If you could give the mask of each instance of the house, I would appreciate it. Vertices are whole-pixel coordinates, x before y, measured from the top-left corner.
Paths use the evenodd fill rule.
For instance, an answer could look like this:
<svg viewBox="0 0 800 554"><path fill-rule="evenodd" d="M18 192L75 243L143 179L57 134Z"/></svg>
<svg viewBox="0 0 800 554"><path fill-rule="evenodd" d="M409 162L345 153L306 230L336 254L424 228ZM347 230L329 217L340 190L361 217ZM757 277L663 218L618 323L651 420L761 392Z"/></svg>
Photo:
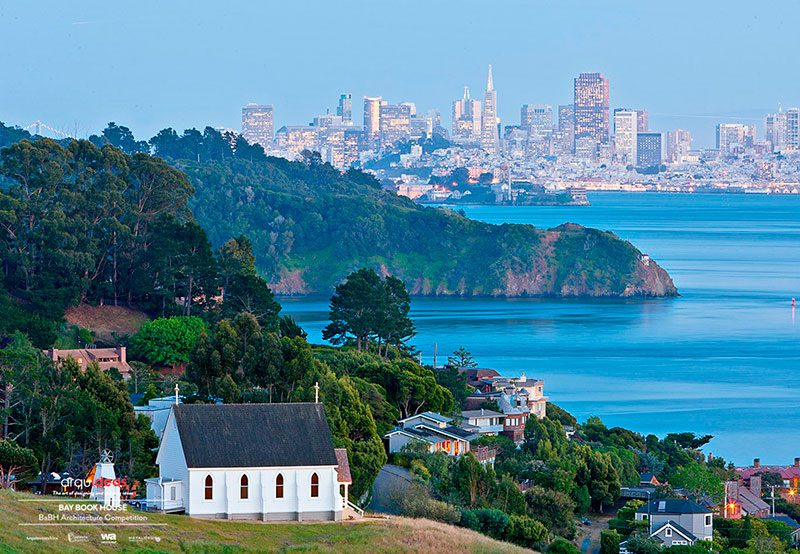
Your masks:
<svg viewBox="0 0 800 554"><path fill-rule="evenodd" d="M486 379L490 379L501 376L495 369L479 368L463 368L459 371L463 371L465 373L467 384L472 387L478 388L480 382Z"/></svg>
<svg viewBox="0 0 800 554"><path fill-rule="evenodd" d="M754 459L753 465L749 467L737 467L736 471L747 486L749 486L751 477L768 473L774 473L779 475L783 481L783 486L775 491L780 494L780 497L792 503L800 503L800 457L795 457L793 465L777 465L765 466L761 464L759 458Z"/></svg>
<svg viewBox="0 0 800 554"><path fill-rule="evenodd" d="M657 478L654 474L650 473L640 473L640 486L652 486L657 487L661 485L660 481Z"/></svg>
<svg viewBox="0 0 800 554"><path fill-rule="evenodd" d="M433 412L424 412L398 421L398 426L384 436L388 441L389 453L399 453L408 444L420 444L427 445L427 450L432 453L443 452L452 456L457 456L470 452L470 441L477 439L479 434L451 425L452 419Z"/></svg>
<svg viewBox="0 0 800 554"><path fill-rule="evenodd" d="M172 396L164 396L166 397L151 398L146 406L134 406L134 411L137 416L140 414L145 415L151 422L151 428L157 436L161 439L170 413L173 405L181 403L180 397Z"/></svg>
<svg viewBox="0 0 800 554"><path fill-rule="evenodd" d="M745 516L751 516L759 518L764 518L770 515L770 507L768 503L761 499L761 494L762 489L761 482L761 476L754 476L749 479L749 487L744 485L744 481L729 481L725 483L726 496L726 500L720 507L720 515L725 518L730 519L740 519Z"/></svg>
<svg viewBox="0 0 800 554"><path fill-rule="evenodd" d="M122 346L111 348L61 349L56 349L52 348L44 351L45 355L54 363L59 363L64 361L69 358L73 358L78 364L83 371L92 363L97 363L101 370L107 371L115 367L124 378L128 378L131 374L132 370L126 359L126 347Z"/></svg>
<svg viewBox="0 0 800 554"><path fill-rule="evenodd" d="M635 514L635 520L640 521L649 521L649 532L651 537L660 541L664 546L683 545L692 545L699 541L711 541L713 537L713 512L691 500L681 499L658 499L650 501L638 509Z"/></svg>
<svg viewBox="0 0 800 554"><path fill-rule="evenodd" d="M546 406L548 398L543 393L544 381L540 379L528 379L524 373L519 377L485 376L475 383L476 391L465 399L465 406L467 410L479 409L486 402L495 401L501 408L503 402L510 408L518 410L511 414L503 410L504 416L516 415L521 411L528 415L533 415L542 420L546 415Z"/></svg>
<svg viewBox="0 0 800 554"><path fill-rule="evenodd" d="M463 419L460 427L468 431L484 436L495 436L503 432L505 415L492 410L482 408L478 410L471 410L463 411L461 415Z"/></svg>
<svg viewBox="0 0 800 554"><path fill-rule="evenodd" d="M273 404L211 404L173 405L167 420L156 459L160 477L146 480L148 508L166 512L182 511L191 516L207 518L254 519L269 521L296 520L341 520L346 505L350 474L346 453L335 451L322 405L314 403L279 403Z"/></svg>
<svg viewBox="0 0 800 554"><path fill-rule="evenodd" d="M795 547L800 546L800 524L789 516L785 514L775 514L777 515L760 518L764 520L770 520L782 522L790 528L791 534L790 546Z"/></svg>

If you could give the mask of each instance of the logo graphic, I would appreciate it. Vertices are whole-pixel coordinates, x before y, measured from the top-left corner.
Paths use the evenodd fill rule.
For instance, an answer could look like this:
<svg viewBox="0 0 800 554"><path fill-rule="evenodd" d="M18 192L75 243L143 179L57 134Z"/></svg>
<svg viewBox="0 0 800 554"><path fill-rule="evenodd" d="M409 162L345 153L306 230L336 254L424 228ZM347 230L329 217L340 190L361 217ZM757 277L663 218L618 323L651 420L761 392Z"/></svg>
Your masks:
<svg viewBox="0 0 800 554"><path fill-rule="evenodd" d="M89 541L89 537L84 535L80 535L70 532L68 535L68 542L72 543L77 542L87 542Z"/></svg>
<svg viewBox="0 0 800 554"><path fill-rule="evenodd" d="M117 537L116 533L101 533L100 535L101 539L101 543L106 544L115 544L117 541Z"/></svg>

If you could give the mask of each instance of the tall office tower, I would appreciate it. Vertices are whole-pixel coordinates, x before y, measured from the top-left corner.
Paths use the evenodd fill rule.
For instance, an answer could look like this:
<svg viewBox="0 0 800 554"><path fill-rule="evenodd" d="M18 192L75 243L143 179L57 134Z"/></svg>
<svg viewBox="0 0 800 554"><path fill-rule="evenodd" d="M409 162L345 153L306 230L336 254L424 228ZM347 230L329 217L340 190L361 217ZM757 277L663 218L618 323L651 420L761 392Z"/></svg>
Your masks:
<svg viewBox="0 0 800 554"><path fill-rule="evenodd" d="M454 101L452 105L452 132L454 140L463 142L472 141L479 139L481 132L482 104L480 100L470 98L469 88L465 86L463 98Z"/></svg>
<svg viewBox="0 0 800 554"><path fill-rule="evenodd" d="M521 109L520 126L529 133L532 140L540 139L543 140L551 134L553 129L553 111L552 106L545 104L524 104Z"/></svg>
<svg viewBox="0 0 800 554"><path fill-rule="evenodd" d="M600 73L580 73L574 81L574 123L575 152L577 156L585 158L595 158L600 145L609 144L609 81Z"/></svg>
<svg viewBox="0 0 800 554"><path fill-rule="evenodd" d="M413 103L389 104L384 102L380 105L379 116L380 146L384 148L390 147L398 142L408 140L411 135L411 122L412 112L416 111Z"/></svg>
<svg viewBox="0 0 800 554"><path fill-rule="evenodd" d="M562 154L574 153L574 105L560 105L558 108L558 129L561 140L559 150Z"/></svg>
<svg viewBox="0 0 800 554"><path fill-rule="evenodd" d="M662 153L662 134L657 132L646 132L644 133L637 133L637 154L636 165L639 167L647 167L661 164L663 158Z"/></svg>
<svg viewBox="0 0 800 554"><path fill-rule="evenodd" d="M496 92L493 85L492 66L489 64L486 90L484 98L481 128L481 146L487 153L494 154L499 154L499 135L497 111L497 99Z"/></svg>
<svg viewBox="0 0 800 554"><path fill-rule="evenodd" d="M616 161L624 165L635 165L637 162L637 143L638 123L638 112L629 110L614 110L614 149Z"/></svg>
<svg viewBox="0 0 800 554"><path fill-rule="evenodd" d="M364 104L363 125L365 136L365 147L369 149L377 149L380 143L380 116L381 106L387 103L380 97L364 97Z"/></svg>
<svg viewBox="0 0 800 554"><path fill-rule="evenodd" d="M778 113L772 114L768 114L765 118L765 125L766 141L769 143L771 152L779 152L786 148L787 142L787 118L785 112L779 111Z"/></svg>
<svg viewBox="0 0 800 554"><path fill-rule="evenodd" d="M755 141L755 125L748 124L728 123L717 124L716 133L716 145L721 155L735 154L739 153L745 149L754 147Z"/></svg>
<svg viewBox="0 0 800 554"><path fill-rule="evenodd" d="M681 163L685 162L691 149L692 143L692 137L689 131L681 129L677 129L673 131L669 131L666 135L665 160L670 163Z"/></svg>
<svg viewBox="0 0 800 554"><path fill-rule="evenodd" d="M637 132L647 132L649 129L649 113L644 110L636 110L637 114Z"/></svg>
<svg viewBox="0 0 800 554"><path fill-rule="evenodd" d="M250 144L258 144L265 148L271 146L273 137L273 107L270 105L261 105L253 103L248 103L242 110L242 135Z"/></svg>
<svg viewBox="0 0 800 554"><path fill-rule="evenodd" d="M307 126L285 126L280 128L276 133L275 139L276 145L279 149L288 153L293 156L299 156L303 150L314 151L319 151L319 132L317 128L308 124Z"/></svg>
<svg viewBox="0 0 800 554"><path fill-rule="evenodd" d="M364 150L364 139L365 135L364 130L358 127L348 126L345 130L344 134L343 157L343 164L344 168L349 168L358 164L361 151Z"/></svg>
<svg viewBox="0 0 800 554"><path fill-rule="evenodd" d="M791 108L784 112L786 117L786 147L789 149L800 149L800 109L796 108Z"/></svg>
<svg viewBox="0 0 800 554"><path fill-rule="evenodd" d="M352 99L351 94L341 94L339 100L336 114L342 118L343 124L348 125L352 125Z"/></svg>

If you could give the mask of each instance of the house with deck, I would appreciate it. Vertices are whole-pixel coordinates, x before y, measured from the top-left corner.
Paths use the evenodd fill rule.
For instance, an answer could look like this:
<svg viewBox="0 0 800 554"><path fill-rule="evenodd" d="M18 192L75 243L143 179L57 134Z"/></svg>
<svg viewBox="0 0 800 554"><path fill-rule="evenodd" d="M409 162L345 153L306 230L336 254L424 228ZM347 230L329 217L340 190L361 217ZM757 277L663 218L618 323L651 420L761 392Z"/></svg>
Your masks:
<svg viewBox="0 0 800 554"><path fill-rule="evenodd" d="M469 410L463 411L461 415L462 419L460 426L463 429L467 430L482 436L495 436L503 432L504 426L505 415L495 411L481 408L477 410Z"/></svg>
<svg viewBox="0 0 800 554"><path fill-rule="evenodd" d="M340 521L348 506L347 495L351 480L347 452L335 450L322 404L310 403L277 403L273 404L191 404L173 405L166 421L156 460L159 470L159 477L146 480L148 509L166 512L184 512L189 516L205 518L317 521Z"/></svg>
<svg viewBox="0 0 800 554"><path fill-rule="evenodd" d="M424 412L398 421L398 425L383 437L388 441L388 449L390 453L397 453L402 451L404 447L410 444L424 444L429 453L443 452L452 456L457 456L470 452L470 441L478 439L480 434L452 425L452 419L433 412Z"/></svg>
<svg viewBox="0 0 800 554"><path fill-rule="evenodd" d="M128 378L133 370L127 362L126 346L119 346L115 348L93 348L71 349L56 349L52 348L44 351L45 355L53 362L57 364L61 363L69 358L74 359L83 371L92 363L96 363L102 371L108 371L113 368L117 369L123 378Z"/></svg>

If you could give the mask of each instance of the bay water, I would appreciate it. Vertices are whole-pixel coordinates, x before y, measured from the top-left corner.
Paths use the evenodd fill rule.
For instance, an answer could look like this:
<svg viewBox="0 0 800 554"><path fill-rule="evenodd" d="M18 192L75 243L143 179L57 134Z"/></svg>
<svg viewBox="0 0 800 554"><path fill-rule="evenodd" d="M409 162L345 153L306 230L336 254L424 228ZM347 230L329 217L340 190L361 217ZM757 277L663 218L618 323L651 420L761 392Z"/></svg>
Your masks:
<svg viewBox="0 0 800 554"><path fill-rule="evenodd" d="M613 232L636 245L669 272L682 296L668 299L559 299L413 298L412 313L418 332L412 341L430 364L436 342L439 365L460 345L471 351L481 367L492 367L504 374L544 378L546 395L582 420L596 414L607 424L655 434L685 431L715 435L705 450L742 465L759 456L763 463L788 464L800 453L800 322L792 305L792 297L800 298L800 196L706 194L590 193L591 206L536 207L464 206L468 217L492 223L528 223L547 229L568 221ZM321 342L321 331L327 322L328 299L321 297L280 298L285 313L292 314L307 331L312 342Z"/></svg>

